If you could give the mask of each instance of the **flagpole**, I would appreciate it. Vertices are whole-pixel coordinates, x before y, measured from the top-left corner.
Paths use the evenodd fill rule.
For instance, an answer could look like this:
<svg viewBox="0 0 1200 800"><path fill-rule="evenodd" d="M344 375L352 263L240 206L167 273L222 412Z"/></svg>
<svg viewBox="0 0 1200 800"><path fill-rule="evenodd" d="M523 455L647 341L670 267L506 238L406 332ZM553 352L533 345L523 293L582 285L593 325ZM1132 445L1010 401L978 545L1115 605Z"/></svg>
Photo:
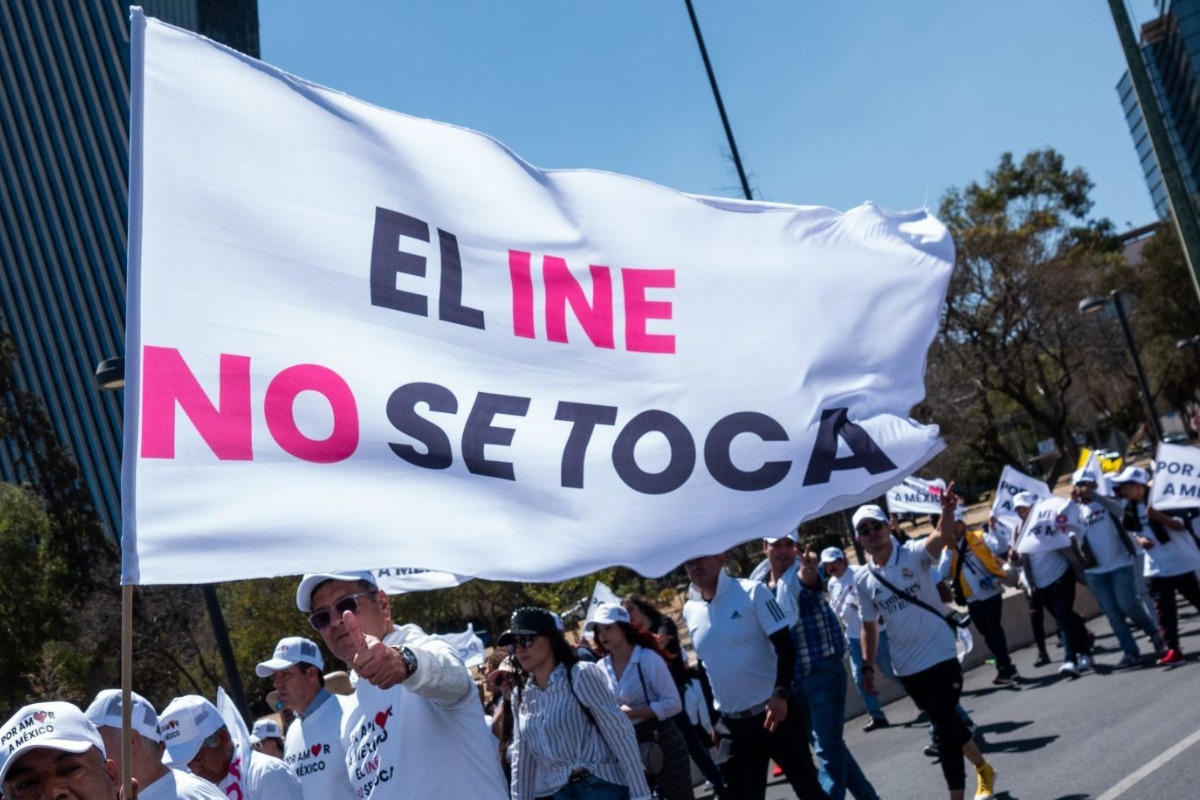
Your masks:
<svg viewBox="0 0 1200 800"><path fill-rule="evenodd" d="M122 740L121 755L122 797L128 799L133 797L132 784L132 663L133 637L132 633L133 585L123 585L122 590L122 654L121 669L122 691Z"/></svg>

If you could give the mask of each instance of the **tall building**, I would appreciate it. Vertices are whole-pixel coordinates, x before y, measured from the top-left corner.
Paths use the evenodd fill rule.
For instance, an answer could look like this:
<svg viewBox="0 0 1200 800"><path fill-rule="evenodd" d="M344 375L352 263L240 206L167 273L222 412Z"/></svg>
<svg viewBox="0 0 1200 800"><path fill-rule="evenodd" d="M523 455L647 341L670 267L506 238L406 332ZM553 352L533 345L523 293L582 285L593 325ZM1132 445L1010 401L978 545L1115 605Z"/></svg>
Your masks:
<svg viewBox="0 0 1200 800"><path fill-rule="evenodd" d="M22 388L42 398L57 436L74 454L103 521L114 534L120 531L121 393L97 391L92 374L99 360L123 354L125 290L129 91L129 3L118 0L1 0L0 5L0 331L12 334L20 354L17 379ZM259 56L257 0L139 0L148 15L203 34L255 57ZM0 480L19 480L24 457L10 440L0 439Z"/></svg>
<svg viewBox="0 0 1200 800"><path fill-rule="evenodd" d="M1140 47L1181 173L1195 215L1200 208L1200 76L1197 71L1200 60L1200 0L1156 0L1159 17L1142 25ZM1153 201L1160 219L1166 220L1170 211L1167 193L1130 75L1126 72L1118 84L1117 89Z"/></svg>

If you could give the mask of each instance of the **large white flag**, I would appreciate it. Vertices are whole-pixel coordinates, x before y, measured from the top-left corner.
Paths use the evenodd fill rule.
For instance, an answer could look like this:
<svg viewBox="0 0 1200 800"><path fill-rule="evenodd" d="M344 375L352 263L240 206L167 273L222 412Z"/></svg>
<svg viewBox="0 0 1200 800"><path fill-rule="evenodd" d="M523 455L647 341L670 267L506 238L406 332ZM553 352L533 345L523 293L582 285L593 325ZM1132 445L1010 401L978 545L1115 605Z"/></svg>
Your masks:
<svg viewBox="0 0 1200 800"><path fill-rule="evenodd" d="M396 595L413 592L455 587L472 579L467 576L432 570L413 568L378 568L371 570L375 577L378 587L390 595Z"/></svg>
<svg viewBox="0 0 1200 800"><path fill-rule="evenodd" d="M944 480L940 478L933 481L929 481L914 477L907 477L900 483L888 490L886 494L886 502L890 514L909 513L941 515L941 495L946 487Z"/></svg>
<svg viewBox="0 0 1200 800"><path fill-rule="evenodd" d="M1029 476L1006 464L1001 474L991 511L991 515L1011 529L1016 529L1021 521L1013 506L1013 501L1016 495L1022 492L1030 492L1039 500L1050 496L1052 492L1045 482Z"/></svg>
<svg viewBox="0 0 1200 800"><path fill-rule="evenodd" d="M1154 464L1154 475L1148 504L1157 509L1165 511L1200 507L1200 448L1190 446L1160 443L1157 448Z"/></svg>
<svg viewBox="0 0 1200 800"><path fill-rule="evenodd" d="M926 212L892 213L868 204L849 211L689 196L642 180L589 170L538 170L486 135L381 109L292 76L135 10L132 25L131 144L122 580L128 583L196 582L396 565L495 579L558 580L619 563L658 576L692 556L723 551L738 541L794 530L798 522L875 497L941 451L937 430L908 418L925 393L922 374L953 264L953 245L944 226Z"/></svg>
<svg viewBox="0 0 1200 800"><path fill-rule="evenodd" d="M466 667L471 668L483 664L486 660L486 649L482 640L474 630L473 623L469 623L467 631L445 634L436 634L433 638L440 639L453 647L463 661Z"/></svg>
<svg viewBox="0 0 1200 800"><path fill-rule="evenodd" d="M1046 552L1071 546L1071 535L1080 533L1079 505L1069 499L1051 495L1037 503L1031 511L1021 532L1017 548L1018 553L1027 554Z"/></svg>

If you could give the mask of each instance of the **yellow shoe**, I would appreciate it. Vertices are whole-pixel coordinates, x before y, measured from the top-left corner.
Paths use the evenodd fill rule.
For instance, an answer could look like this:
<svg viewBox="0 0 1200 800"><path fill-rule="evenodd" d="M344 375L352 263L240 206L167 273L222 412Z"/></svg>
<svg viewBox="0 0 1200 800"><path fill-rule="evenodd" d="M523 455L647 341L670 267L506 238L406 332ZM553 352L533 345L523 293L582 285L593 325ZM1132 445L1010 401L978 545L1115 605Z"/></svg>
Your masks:
<svg viewBox="0 0 1200 800"><path fill-rule="evenodd" d="M973 800L994 800L995 769L989 763L985 762L982 766L976 768L978 779L978 787Z"/></svg>

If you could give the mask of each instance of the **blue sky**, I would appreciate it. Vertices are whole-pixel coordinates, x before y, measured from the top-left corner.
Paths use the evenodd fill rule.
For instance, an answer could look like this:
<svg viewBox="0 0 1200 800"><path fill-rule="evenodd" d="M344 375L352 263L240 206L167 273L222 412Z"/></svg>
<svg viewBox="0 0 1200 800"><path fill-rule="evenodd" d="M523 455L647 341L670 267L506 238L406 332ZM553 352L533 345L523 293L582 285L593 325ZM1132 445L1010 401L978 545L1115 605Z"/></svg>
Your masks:
<svg viewBox="0 0 1200 800"><path fill-rule="evenodd" d="M1107 4L1093 0L693 0L755 194L767 200L848 209L868 199L897 210L936 204L947 188L982 179L1003 152L1054 146L1072 166L1084 166L1095 183L1095 212L1123 228L1155 219L1115 89L1125 65ZM286 70L384 107L469 127L499 139L528 161L543 168L595 168L633 175L689 192L740 196L736 174L722 152L726 142L682 0L346 0L259 0L262 58ZM1143 21L1153 16L1152 0L1133 0L1133 12Z"/></svg>

